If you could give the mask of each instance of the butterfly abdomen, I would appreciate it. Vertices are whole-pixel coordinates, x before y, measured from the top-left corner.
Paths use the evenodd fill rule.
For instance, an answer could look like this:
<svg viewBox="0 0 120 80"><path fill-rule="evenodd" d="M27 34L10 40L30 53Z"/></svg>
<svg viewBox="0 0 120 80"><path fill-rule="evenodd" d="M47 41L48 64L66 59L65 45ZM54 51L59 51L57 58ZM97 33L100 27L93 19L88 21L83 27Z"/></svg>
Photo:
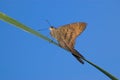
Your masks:
<svg viewBox="0 0 120 80"><path fill-rule="evenodd" d="M83 57L77 50L73 49L72 48L71 53L74 53L72 54L80 63L84 64L83 60L81 59L84 59L84 55Z"/></svg>

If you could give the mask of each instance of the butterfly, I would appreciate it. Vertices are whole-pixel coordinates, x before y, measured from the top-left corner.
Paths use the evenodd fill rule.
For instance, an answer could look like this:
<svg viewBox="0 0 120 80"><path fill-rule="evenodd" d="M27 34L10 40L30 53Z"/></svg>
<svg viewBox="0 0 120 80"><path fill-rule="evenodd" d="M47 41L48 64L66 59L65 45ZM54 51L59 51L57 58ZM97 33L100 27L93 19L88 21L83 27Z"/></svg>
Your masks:
<svg viewBox="0 0 120 80"><path fill-rule="evenodd" d="M56 39L58 42L59 46L65 49L66 49L71 52L74 57L81 63L84 64L83 60L81 60L85 58L74 48L76 38L84 31L86 27L86 23L82 22L75 22L77 23L73 23L65 25L64 25L58 28L53 27L52 25L50 28L51 33L50 31L50 33L52 37Z"/></svg>

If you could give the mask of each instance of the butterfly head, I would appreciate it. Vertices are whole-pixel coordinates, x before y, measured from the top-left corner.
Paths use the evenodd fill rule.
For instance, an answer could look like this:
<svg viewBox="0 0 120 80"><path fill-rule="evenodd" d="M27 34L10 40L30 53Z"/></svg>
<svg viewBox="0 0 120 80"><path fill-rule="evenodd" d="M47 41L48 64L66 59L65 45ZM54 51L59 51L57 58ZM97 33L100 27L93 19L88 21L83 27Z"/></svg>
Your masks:
<svg viewBox="0 0 120 80"><path fill-rule="evenodd" d="M56 29L56 28L52 26L48 29L51 31Z"/></svg>

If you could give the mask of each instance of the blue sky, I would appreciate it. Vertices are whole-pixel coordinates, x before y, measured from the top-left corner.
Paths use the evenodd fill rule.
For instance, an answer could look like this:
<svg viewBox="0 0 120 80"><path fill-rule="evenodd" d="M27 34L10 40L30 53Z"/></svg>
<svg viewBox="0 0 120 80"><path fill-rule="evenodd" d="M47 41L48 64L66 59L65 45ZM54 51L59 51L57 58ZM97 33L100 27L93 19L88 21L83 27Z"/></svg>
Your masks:
<svg viewBox="0 0 120 80"><path fill-rule="evenodd" d="M50 38L51 38L48 28L49 28L49 24L45 21L48 20L53 26L57 27L62 26L62 25L74 22L85 22L88 24L86 29L82 35L78 37L76 43L75 48L83 55L89 60L106 70L115 76L119 78L120 78L120 62L119 64L120 58L120 9L119 11L120 5L119 6L120 2L119 0L2 0L0 3L0 11L5 13L15 19L32 28L33 29L37 30L41 29L45 29L46 30L41 30L41 33ZM31 34L25 32L15 27L4 22L0 21L0 37L1 35L0 44L0 80L109 80L109 78L107 77L99 71L87 63L83 65L78 62L70 53L50 43Z"/></svg>

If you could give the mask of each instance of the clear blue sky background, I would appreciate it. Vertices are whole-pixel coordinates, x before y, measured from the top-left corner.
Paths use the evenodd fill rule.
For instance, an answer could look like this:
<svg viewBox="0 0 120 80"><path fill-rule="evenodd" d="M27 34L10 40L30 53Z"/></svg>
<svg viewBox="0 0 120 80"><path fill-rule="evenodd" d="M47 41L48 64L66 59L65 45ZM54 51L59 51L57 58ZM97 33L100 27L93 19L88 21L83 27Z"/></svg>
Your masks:
<svg viewBox="0 0 120 80"><path fill-rule="evenodd" d="M76 45L76 49L82 53L86 58L87 59L98 65L112 74L117 77L120 78L120 1L118 0L1 0L0 3L0 11L5 13L15 19L32 28L33 29L37 30L41 29L45 29L46 30L41 30L41 33L50 38L51 38L49 32L49 26L47 22L44 20L49 20L51 24L55 26L56 27L62 26L62 25L74 22L84 22L88 23L87 27L83 34L77 38ZM99 71L87 63L83 65L78 62L70 53L50 43L31 34L25 32L15 27L4 22L0 21L0 76L0 80L109 80L109 78L107 77Z"/></svg>

